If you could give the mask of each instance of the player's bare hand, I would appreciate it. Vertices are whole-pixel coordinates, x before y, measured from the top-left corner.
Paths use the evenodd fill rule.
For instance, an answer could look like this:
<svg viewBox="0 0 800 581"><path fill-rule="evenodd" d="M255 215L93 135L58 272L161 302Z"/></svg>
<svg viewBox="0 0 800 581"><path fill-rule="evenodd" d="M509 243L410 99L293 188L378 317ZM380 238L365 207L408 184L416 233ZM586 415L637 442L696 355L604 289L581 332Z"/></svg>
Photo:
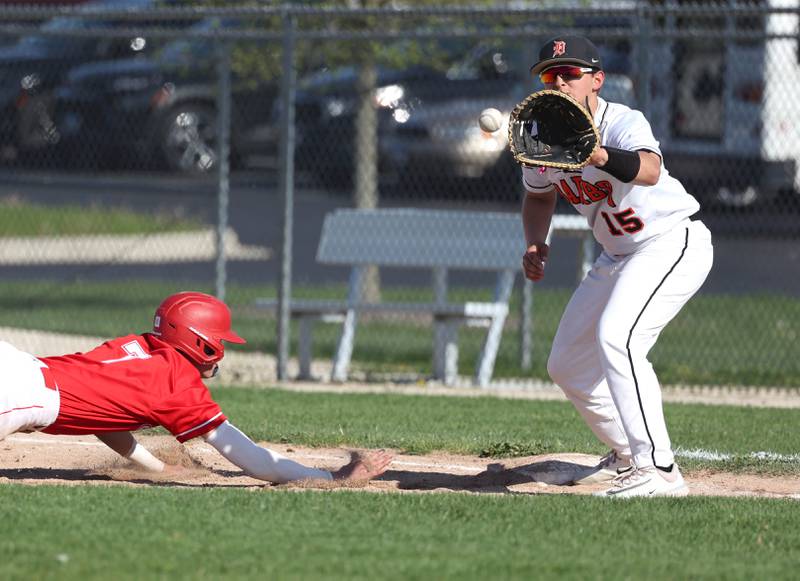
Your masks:
<svg viewBox="0 0 800 581"><path fill-rule="evenodd" d="M524 273L527 278L535 282L541 280L544 276L544 270L549 251L549 246L544 243L539 243L530 245L523 257L522 264Z"/></svg>
<svg viewBox="0 0 800 581"><path fill-rule="evenodd" d="M333 473L334 480L342 480L346 479L355 480L369 480L377 477L384 473L394 458L394 455L384 450L372 452L353 452L349 463L337 471Z"/></svg>

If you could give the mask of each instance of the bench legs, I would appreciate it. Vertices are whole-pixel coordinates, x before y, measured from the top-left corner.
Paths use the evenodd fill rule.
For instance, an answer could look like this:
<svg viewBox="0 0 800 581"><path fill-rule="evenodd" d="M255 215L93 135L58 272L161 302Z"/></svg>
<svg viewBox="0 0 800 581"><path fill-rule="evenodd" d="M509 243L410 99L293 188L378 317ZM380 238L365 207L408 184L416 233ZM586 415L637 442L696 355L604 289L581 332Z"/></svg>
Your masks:
<svg viewBox="0 0 800 581"><path fill-rule="evenodd" d="M458 330L462 320L456 320L450 319L442 321L435 321L434 328L434 346L433 369L434 378L442 380L444 384L449 386L454 384L457 377L458 359Z"/></svg>
<svg viewBox="0 0 800 581"><path fill-rule="evenodd" d="M357 317L356 310L350 309L346 313L342 330L337 347L334 359L331 380L337 382L345 382L347 379L353 348Z"/></svg>
<svg viewBox="0 0 800 581"><path fill-rule="evenodd" d="M492 376L501 339L502 333L506 318L504 313L493 318L487 332L477 365L476 374L474 380L475 385L482 387L486 387L489 383Z"/></svg>
<svg viewBox="0 0 800 581"><path fill-rule="evenodd" d="M357 313L355 309L349 307L345 315L344 322L333 364L331 381L343 382L347 380L348 373L352 355L357 318ZM352 306L360 303L363 293L363 287L366 270L365 266L355 266L351 272L348 296L348 305Z"/></svg>
<svg viewBox="0 0 800 581"><path fill-rule="evenodd" d="M521 320L520 327L520 366L523 371L530 371L532 367L532 335L533 327L531 314L533 307L533 282L523 277L522 290Z"/></svg>
<svg viewBox="0 0 800 581"><path fill-rule="evenodd" d="M298 354L299 364L299 373L297 379L306 380L311 380L315 379L312 374L313 342L313 330L317 322L342 324L345 320L345 316L340 313L312 313L298 316L299 322Z"/></svg>
<svg viewBox="0 0 800 581"><path fill-rule="evenodd" d="M299 362L299 370L298 379L307 380L313 379L311 368L313 352L313 330L317 322L342 324L342 328L333 362L331 381L347 382L357 325L358 315L356 309L350 309L344 315L332 313L299 316L298 358ZM458 338L460 326L464 324L465 319L461 317L434 318L434 338L433 377L448 386L454 385L457 378L459 353ZM479 356L474 383L485 387L491 379L503 329L507 314L502 313L494 316L488 326L487 334Z"/></svg>
<svg viewBox="0 0 800 581"><path fill-rule="evenodd" d="M299 370L298 379L307 380L312 379L311 370L312 353L313 329L316 317L301 317L299 320L299 341L298 348Z"/></svg>
<svg viewBox="0 0 800 581"><path fill-rule="evenodd" d="M508 313L508 304L514 280L514 271L505 271L500 276L496 287L494 304L468 303L463 314L434 315L434 338L433 371L434 378L449 386L456 384L459 354L458 341L459 328L463 323L489 327L477 363L474 380L475 385L483 387L488 385L492 377L503 329ZM363 269L354 267L348 300L349 308L343 313L328 313L320 312L305 314L299 317L299 379L311 379L313 328L316 321L343 323L332 366L331 381L338 382L347 381L353 350L359 311L354 306L360 303L360 293ZM437 273L435 281L440 289L446 286L446 274ZM439 289L436 302L444 304L447 296Z"/></svg>
<svg viewBox="0 0 800 581"><path fill-rule="evenodd" d="M478 360L474 382L477 386L486 387L489 383L492 377L503 329L508 313L508 304L514 283L515 273L509 270L503 272L499 278L495 291L495 302L500 305L505 305L505 309L495 315L492 319Z"/></svg>

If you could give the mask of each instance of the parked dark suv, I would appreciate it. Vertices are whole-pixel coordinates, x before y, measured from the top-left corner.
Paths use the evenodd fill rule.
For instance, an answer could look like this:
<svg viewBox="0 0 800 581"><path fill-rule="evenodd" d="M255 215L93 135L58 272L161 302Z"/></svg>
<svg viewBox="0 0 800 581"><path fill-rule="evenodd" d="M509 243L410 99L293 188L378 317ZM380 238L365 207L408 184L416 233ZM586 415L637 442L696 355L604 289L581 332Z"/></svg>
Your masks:
<svg viewBox="0 0 800 581"><path fill-rule="evenodd" d="M73 162L127 169L158 168L185 174L205 174L217 168L218 42L198 35L172 41L151 57L93 63L73 68L57 92L57 126ZM267 75L260 76L252 72L238 72L235 66L231 76L232 88L231 150L235 161L259 157L255 162L273 166L276 147L276 135L271 116L273 100L277 94L277 81ZM209 18L194 25L190 31L207 32L215 28L237 28L245 25L234 19Z"/></svg>
<svg viewBox="0 0 800 581"><path fill-rule="evenodd" d="M53 145L60 141L61 137L53 118L54 100L53 91L71 68L82 63L102 60L125 59L150 53L157 44L145 34L122 38L118 37L101 38L76 35L70 37L70 32L88 29L112 28L124 22L90 15L99 8L141 9L163 4L164 0L104 0L83 4L78 10L79 16L66 16L54 18L41 26L42 33L21 38L14 44L0 49L0 159L10 162L24 156L50 155ZM126 27L143 26L147 23L126 21Z"/></svg>

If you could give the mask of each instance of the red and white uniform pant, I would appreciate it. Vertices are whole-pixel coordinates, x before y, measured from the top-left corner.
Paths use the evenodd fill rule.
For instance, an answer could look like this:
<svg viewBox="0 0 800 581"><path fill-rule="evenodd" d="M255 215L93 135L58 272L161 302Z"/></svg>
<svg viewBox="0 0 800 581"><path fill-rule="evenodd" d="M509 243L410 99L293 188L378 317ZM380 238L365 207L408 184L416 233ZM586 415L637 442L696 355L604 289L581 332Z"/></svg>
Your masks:
<svg viewBox="0 0 800 581"><path fill-rule="evenodd" d="M46 427L55 421L58 415L60 402L58 389L51 377L46 366L34 356L18 350L11 344L0 341L0 416L0 440L13 433L35 431Z"/></svg>

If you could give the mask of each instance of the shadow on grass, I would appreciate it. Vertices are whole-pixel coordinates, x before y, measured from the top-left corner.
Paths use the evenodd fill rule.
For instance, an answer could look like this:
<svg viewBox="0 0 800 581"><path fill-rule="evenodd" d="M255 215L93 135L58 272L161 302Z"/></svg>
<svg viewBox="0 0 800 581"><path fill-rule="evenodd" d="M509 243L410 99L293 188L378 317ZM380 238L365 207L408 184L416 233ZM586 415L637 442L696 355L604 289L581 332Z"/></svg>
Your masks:
<svg viewBox="0 0 800 581"><path fill-rule="evenodd" d="M174 478L163 475L155 475L151 478L143 477L141 472L125 469L112 469L106 472L95 469L74 468L68 469L42 468L0 469L0 478L5 478L10 481L21 480L37 481L41 484L63 482L88 483L111 482L123 484L134 484L173 488L253 488L253 484L210 482L206 481L196 482L188 482L180 479L178 475ZM233 478L242 476L242 471L213 470L203 469L204 474L212 474L216 477Z"/></svg>
<svg viewBox="0 0 800 581"><path fill-rule="evenodd" d="M106 474L101 474L89 469L65 469L43 468L22 468L20 469L0 469L0 478L6 478L10 480L48 480L83 481L112 481L115 479Z"/></svg>

